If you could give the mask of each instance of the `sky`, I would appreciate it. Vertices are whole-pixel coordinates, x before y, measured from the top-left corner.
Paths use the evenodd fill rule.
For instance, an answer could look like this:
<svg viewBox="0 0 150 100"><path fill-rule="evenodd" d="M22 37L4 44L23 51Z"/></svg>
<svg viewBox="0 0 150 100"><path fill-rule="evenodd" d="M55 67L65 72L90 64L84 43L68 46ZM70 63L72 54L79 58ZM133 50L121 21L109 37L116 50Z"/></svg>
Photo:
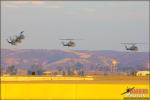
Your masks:
<svg viewBox="0 0 150 100"><path fill-rule="evenodd" d="M69 49L61 45L61 38L66 38L83 39L81 40L75 40L76 46L70 49L79 50L112 50L123 51L125 50L124 46L119 43L128 42L145 43L144 45L138 44L140 51L149 51L149 1L2 1L1 4L1 48L14 49ZM24 31L25 39L19 44L13 46L7 43L6 39L12 36L19 34L20 31Z"/></svg>

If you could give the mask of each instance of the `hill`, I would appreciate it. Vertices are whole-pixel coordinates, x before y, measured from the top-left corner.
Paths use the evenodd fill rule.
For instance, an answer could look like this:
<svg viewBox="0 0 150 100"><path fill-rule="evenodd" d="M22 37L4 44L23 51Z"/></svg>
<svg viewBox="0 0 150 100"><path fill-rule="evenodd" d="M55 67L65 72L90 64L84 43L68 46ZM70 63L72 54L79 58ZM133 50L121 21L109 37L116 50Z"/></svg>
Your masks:
<svg viewBox="0 0 150 100"><path fill-rule="evenodd" d="M55 50L35 49L25 49L17 50L1 49L1 66L3 70L9 66L13 65L17 68L19 68L30 69L32 65L39 66L45 70L64 70L68 68L73 68L73 67L77 69L78 68L86 69L88 71L96 70L103 71L108 71L112 65L112 62L115 62L116 65L115 66L121 71L131 71L144 70L148 70L149 56L149 52L127 52L111 51L109 50L99 51L71 50Z"/></svg>

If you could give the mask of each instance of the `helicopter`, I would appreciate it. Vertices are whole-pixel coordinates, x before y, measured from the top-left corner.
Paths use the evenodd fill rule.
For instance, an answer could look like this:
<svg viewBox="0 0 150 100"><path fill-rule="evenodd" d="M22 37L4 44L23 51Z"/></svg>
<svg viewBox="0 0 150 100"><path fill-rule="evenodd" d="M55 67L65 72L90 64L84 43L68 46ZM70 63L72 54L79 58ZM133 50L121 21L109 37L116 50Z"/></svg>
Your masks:
<svg viewBox="0 0 150 100"><path fill-rule="evenodd" d="M23 34L24 31L21 31L20 34L15 36L14 38L10 37L9 41L7 38L7 42L11 44L12 45L16 45L16 43L21 43L21 40L25 38L25 36Z"/></svg>
<svg viewBox="0 0 150 100"><path fill-rule="evenodd" d="M76 44L75 43L73 40L82 40L80 39L59 39L62 40L67 40L69 42L64 43L63 41L62 44L64 46L71 47L75 47Z"/></svg>
<svg viewBox="0 0 150 100"><path fill-rule="evenodd" d="M125 45L125 49L131 51L138 51L138 46L137 48L136 44L145 44L143 43L120 43ZM129 47L127 47L127 45L132 45Z"/></svg>

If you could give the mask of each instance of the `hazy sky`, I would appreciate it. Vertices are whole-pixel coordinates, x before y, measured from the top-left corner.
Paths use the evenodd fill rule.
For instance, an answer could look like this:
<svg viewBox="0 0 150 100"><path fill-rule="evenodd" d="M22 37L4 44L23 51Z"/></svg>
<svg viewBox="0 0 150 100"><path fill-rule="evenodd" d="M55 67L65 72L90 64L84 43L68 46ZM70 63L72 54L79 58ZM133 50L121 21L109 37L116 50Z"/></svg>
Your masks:
<svg viewBox="0 0 150 100"><path fill-rule="evenodd" d="M79 38L84 40L76 41L76 47L73 49L80 50L124 50L124 46L119 43L124 42L138 42L147 43L144 45L138 45L141 51L149 51L149 1L54 1L2 1L1 6L1 37L1 44L2 48L21 49L27 49L32 48L37 49L67 49L67 47L63 47L61 44L60 38ZM16 47L12 46L5 41L10 36L16 35L18 33L23 30L26 37L20 45L19 43Z"/></svg>

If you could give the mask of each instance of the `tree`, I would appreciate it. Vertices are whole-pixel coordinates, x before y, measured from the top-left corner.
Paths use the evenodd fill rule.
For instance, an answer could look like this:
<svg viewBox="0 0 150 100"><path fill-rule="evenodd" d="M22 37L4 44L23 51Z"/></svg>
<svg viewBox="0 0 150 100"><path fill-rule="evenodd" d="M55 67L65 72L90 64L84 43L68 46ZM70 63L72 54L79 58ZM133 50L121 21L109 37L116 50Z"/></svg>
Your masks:
<svg viewBox="0 0 150 100"><path fill-rule="evenodd" d="M8 74L12 75L16 75L17 70L16 69L14 65L11 65L10 67L9 65L6 71Z"/></svg>
<svg viewBox="0 0 150 100"><path fill-rule="evenodd" d="M31 75L42 75L44 71L41 66L34 65L33 64L29 70L28 68L28 73Z"/></svg>
<svg viewBox="0 0 150 100"><path fill-rule="evenodd" d="M80 76L84 76L85 74L83 70L82 69L79 73Z"/></svg>
<svg viewBox="0 0 150 100"><path fill-rule="evenodd" d="M67 72L68 75L72 75L73 73L70 68L71 67L68 67Z"/></svg>

